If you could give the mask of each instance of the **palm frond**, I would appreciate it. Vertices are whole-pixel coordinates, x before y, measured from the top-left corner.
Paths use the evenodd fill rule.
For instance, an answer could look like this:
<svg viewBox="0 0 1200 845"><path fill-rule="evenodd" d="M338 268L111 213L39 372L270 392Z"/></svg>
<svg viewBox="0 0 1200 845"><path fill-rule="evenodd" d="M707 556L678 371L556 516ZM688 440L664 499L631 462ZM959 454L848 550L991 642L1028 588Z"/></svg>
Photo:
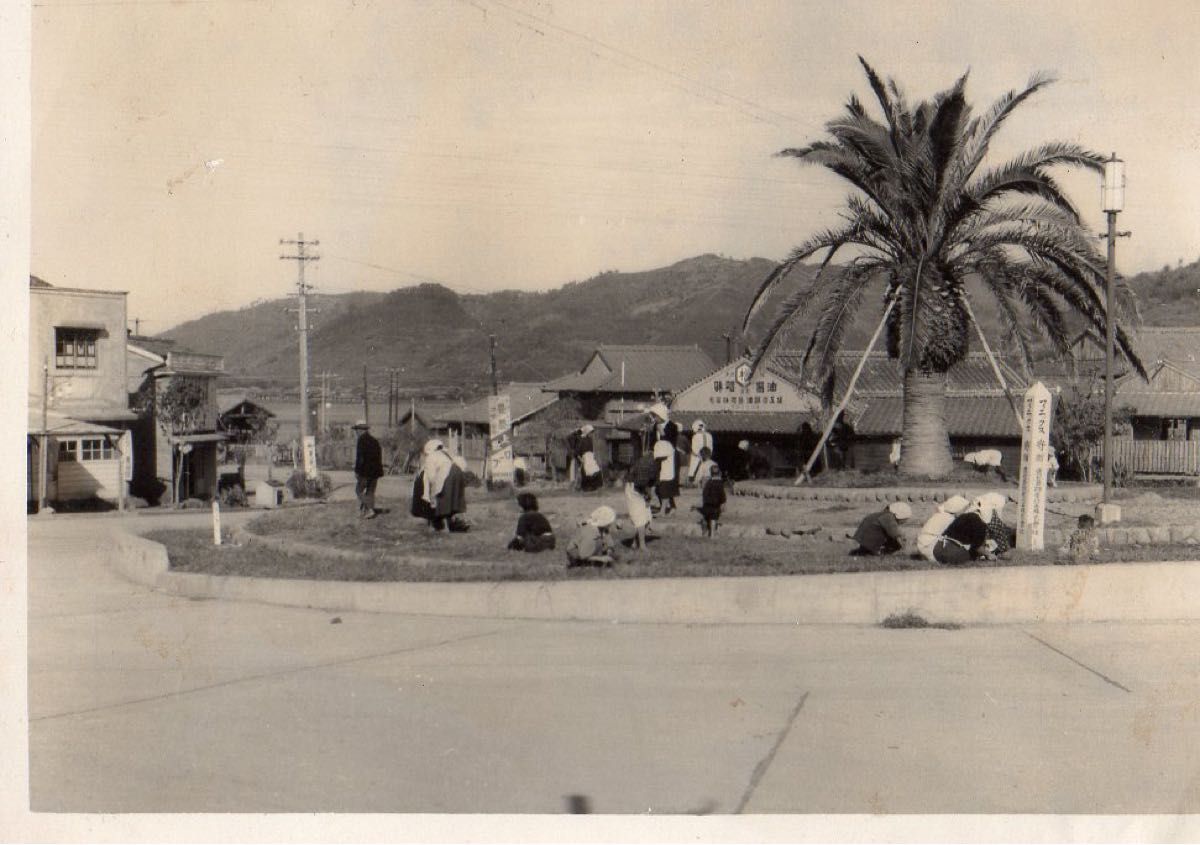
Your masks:
<svg viewBox="0 0 1200 845"><path fill-rule="evenodd" d="M866 290L877 278L881 268L878 262L869 260L857 263L842 271L836 285L830 286L826 293L819 317L803 359L806 373L815 369L818 380L832 369L835 354L839 350L846 331L857 312Z"/></svg>

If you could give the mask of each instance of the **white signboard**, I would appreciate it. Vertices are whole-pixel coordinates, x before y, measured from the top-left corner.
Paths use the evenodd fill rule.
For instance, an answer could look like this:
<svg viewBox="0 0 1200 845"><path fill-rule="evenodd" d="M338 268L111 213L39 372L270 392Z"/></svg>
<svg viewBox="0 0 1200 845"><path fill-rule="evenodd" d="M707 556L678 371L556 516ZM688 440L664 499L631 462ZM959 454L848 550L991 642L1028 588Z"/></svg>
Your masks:
<svg viewBox="0 0 1200 845"><path fill-rule="evenodd" d="M1039 380L1025 392L1022 419L1022 439L1019 484L1019 519L1017 529L1017 545L1019 549L1037 551L1044 550L1044 539L1047 474L1050 454L1049 443L1052 409L1051 393Z"/></svg>
<svg viewBox="0 0 1200 845"><path fill-rule="evenodd" d="M302 465L305 475L310 478L316 478L319 473L316 456L316 439L314 435L309 435L304 438L302 453Z"/></svg>
<svg viewBox="0 0 1200 845"><path fill-rule="evenodd" d="M491 477L495 481L513 482L513 450L511 426L511 404L509 395L489 396L489 427L490 433L489 458Z"/></svg>

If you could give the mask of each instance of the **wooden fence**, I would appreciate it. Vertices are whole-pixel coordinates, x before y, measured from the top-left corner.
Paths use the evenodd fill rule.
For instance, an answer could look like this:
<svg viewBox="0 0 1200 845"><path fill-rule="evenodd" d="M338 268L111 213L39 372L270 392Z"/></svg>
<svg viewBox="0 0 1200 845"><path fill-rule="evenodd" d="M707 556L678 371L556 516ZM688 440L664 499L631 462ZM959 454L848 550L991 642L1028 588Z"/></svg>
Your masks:
<svg viewBox="0 0 1200 845"><path fill-rule="evenodd" d="M1179 440L1167 441L1135 440L1128 438L1114 438L1114 462L1137 474L1200 474L1200 440ZM1095 453L1100 454L1099 448Z"/></svg>

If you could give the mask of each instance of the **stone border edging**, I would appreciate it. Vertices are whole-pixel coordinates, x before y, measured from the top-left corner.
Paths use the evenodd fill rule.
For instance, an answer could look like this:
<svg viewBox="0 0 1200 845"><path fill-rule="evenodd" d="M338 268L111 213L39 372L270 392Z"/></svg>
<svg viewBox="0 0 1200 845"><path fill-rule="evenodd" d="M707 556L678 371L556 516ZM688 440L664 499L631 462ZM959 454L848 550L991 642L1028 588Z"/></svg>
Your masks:
<svg viewBox="0 0 1200 845"><path fill-rule="evenodd" d="M1167 621L1200 619L1200 561L1062 566L1042 566L811 575L593 581L461 583L386 582L331 582L171 572L164 545L115 529L109 564L130 580L175 596L249 601L336 611L384 612L421 615L642 623L843 624L874 625L894 614L913 612L933 622L968 624L1006 624L1052 622Z"/></svg>
<svg viewBox="0 0 1200 845"><path fill-rule="evenodd" d="M831 487L764 484L751 481L742 481L733 486L733 495L773 499L859 503L889 502L900 500L911 502L938 502L957 494L973 496L996 487L964 485L955 488L899 486L882 488L870 487ZM1097 489L1092 487L1078 489L1054 488L1049 492L1046 501L1054 503L1070 503L1093 502L1097 500Z"/></svg>

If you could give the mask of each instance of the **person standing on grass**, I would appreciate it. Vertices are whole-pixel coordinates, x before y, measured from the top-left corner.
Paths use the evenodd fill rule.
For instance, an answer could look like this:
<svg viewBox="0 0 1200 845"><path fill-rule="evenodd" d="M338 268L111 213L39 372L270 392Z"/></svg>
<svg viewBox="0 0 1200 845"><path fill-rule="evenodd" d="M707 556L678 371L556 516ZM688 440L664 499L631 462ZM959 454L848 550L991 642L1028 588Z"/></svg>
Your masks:
<svg viewBox="0 0 1200 845"><path fill-rule="evenodd" d="M904 540L900 525L911 517L912 513L911 507L905 502L895 502L883 510L866 516L860 523L855 532L846 536L857 542L858 546L851 554L877 556L895 553L903 548Z"/></svg>
<svg viewBox="0 0 1200 845"><path fill-rule="evenodd" d="M704 453L706 449L710 457L713 449L713 439L711 433L707 431L706 425L703 420L697 419L692 424L692 434L690 444L689 477L690 484L702 485L703 481L698 478L698 471L705 460Z"/></svg>
<svg viewBox="0 0 1200 845"><path fill-rule="evenodd" d="M590 424L585 424L577 431L575 439L575 450L579 480L579 490L589 492L599 489L603 483L602 471L595 456L593 435L594 427Z"/></svg>
<svg viewBox="0 0 1200 845"><path fill-rule="evenodd" d="M668 514L677 507L675 499L679 492L679 483L677 471L676 450L673 442L666 439L659 439L654 444L652 454L658 466L658 477L655 489L661 513Z"/></svg>
<svg viewBox="0 0 1200 845"><path fill-rule="evenodd" d="M379 441L370 434L367 420L358 420L352 428L359 433L356 444L354 472L356 480L355 490L358 501L358 513L360 518L371 519L379 513L375 507L375 493L378 480L383 475L382 452Z"/></svg>
<svg viewBox="0 0 1200 845"><path fill-rule="evenodd" d="M726 494L720 468L714 462L708 470L708 477L705 481L702 490L701 505L699 509L701 515L704 536L711 538L716 535L723 506L726 502Z"/></svg>

